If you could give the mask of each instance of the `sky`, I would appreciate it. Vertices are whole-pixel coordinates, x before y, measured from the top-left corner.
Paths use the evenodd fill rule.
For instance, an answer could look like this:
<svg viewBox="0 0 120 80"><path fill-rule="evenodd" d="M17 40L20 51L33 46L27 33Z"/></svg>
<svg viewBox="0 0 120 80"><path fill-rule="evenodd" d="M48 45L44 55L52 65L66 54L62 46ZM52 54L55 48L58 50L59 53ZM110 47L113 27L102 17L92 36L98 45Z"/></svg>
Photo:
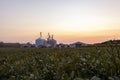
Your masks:
<svg viewBox="0 0 120 80"><path fill-rule="evenodd" d="M58 42L59 43L70 43L78 41L89 43L96 43L101 42L112 39L120 39L120 0L0 0L0 41L7 42L18 42L22 43L29 42L34 43L35 41L39 36L39 32L43 32L43 38L47 38L47 36L48 32L54 35L54 37Z"/></svg>

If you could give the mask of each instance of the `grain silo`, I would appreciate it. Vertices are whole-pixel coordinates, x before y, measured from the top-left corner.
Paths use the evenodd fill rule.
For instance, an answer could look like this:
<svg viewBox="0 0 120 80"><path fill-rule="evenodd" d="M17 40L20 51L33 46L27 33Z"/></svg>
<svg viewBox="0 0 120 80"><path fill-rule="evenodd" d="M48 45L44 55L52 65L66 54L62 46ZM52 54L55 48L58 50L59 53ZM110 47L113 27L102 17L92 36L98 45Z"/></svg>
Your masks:
<svg viewBox="0 0 120 80"><path fill-rule="evenodd" d="M40 37L39 38L35 40L35 47L46 47L47 43L45 39L42 39L42 33L40 31Z"/></svg>
<svg viewBox="0 0 120 80"><path fill-rule="evenodd" d="M50 41L50 43L52 47L56 47L57 41L53 38L53 34Z"/></svg>

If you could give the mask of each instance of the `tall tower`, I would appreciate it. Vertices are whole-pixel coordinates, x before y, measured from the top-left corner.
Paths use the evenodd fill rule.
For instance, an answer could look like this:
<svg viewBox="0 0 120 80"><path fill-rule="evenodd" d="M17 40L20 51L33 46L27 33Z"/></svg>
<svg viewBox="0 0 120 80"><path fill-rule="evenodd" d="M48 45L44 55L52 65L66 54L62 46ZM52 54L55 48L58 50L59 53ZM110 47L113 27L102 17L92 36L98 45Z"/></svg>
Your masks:
<svg viewBox="0 0 120 80"><path fill-rule="evenodd" d="M50 34L48 32L48 37L50 40Z"/></svg>
<svg viewBox="0 0 120 80"><path fill-rule="evenodd" d="M53 40L53 36L54 36L52 33L51 39Z"/></svg>
<svg viewBox="0 0 120 80"><path fill-rule="evenodd" d="M50 34L48 32L48 35L47 42L50 43Z"/></svg>
<svg viewBox="0 0 120 80"><path fill-rule="evenodd" d="M40 32L40 38L42 38L42 32Z"/></svg>

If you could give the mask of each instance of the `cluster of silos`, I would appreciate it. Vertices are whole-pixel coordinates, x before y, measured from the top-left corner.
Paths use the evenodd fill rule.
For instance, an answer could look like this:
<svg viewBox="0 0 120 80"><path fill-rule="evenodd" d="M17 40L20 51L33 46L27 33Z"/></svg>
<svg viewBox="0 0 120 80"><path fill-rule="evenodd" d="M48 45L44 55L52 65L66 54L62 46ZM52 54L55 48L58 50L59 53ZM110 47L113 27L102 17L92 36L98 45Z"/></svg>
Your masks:
<svg viewBox="0 0 120 80"><path fill-rule="evenodd" d="M53 35L51 36L48 32L48 37L46 41L46 39L42 39L42 33L40 31L40 37L39 38L35 40L35 46L38 47L56 47L57 42L54 38L53 40Z"/></svg>

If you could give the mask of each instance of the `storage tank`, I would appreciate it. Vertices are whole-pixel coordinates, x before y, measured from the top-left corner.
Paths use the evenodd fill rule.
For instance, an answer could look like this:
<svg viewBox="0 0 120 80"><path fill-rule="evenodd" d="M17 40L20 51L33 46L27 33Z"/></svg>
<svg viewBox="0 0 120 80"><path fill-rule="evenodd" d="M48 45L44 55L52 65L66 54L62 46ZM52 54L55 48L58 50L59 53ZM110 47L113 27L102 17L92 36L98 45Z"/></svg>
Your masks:
<svg viewBox="0 0 120 80"><path fill-rule="evenodd" d="M45 47L47 43L46 44L46 40L39 38L35 40L35 46L38 47Z"/></svg>
<svg viewBox="0 0 120 80"><path fill-rule="evenodd" d="M57 42L54 38L53 40L53 34L51 37L49 33L48 33L47 43L50 44L51 47L56 47Z"/></svg>
<svg viewBox="0 0 120 80"><path fill-rule="evenodd" d="M42 33L40 31L40 38L36 39L35 42L35 47L46 47L47 45L47 41L44 39L42 39Z"/></svg>
<svg viewBox="0 0 120 80"><path fill-rule="evenodd" d="M56 47L57 41L53 39L49 41L51 42L50 43L51 47Z"/></svg>

